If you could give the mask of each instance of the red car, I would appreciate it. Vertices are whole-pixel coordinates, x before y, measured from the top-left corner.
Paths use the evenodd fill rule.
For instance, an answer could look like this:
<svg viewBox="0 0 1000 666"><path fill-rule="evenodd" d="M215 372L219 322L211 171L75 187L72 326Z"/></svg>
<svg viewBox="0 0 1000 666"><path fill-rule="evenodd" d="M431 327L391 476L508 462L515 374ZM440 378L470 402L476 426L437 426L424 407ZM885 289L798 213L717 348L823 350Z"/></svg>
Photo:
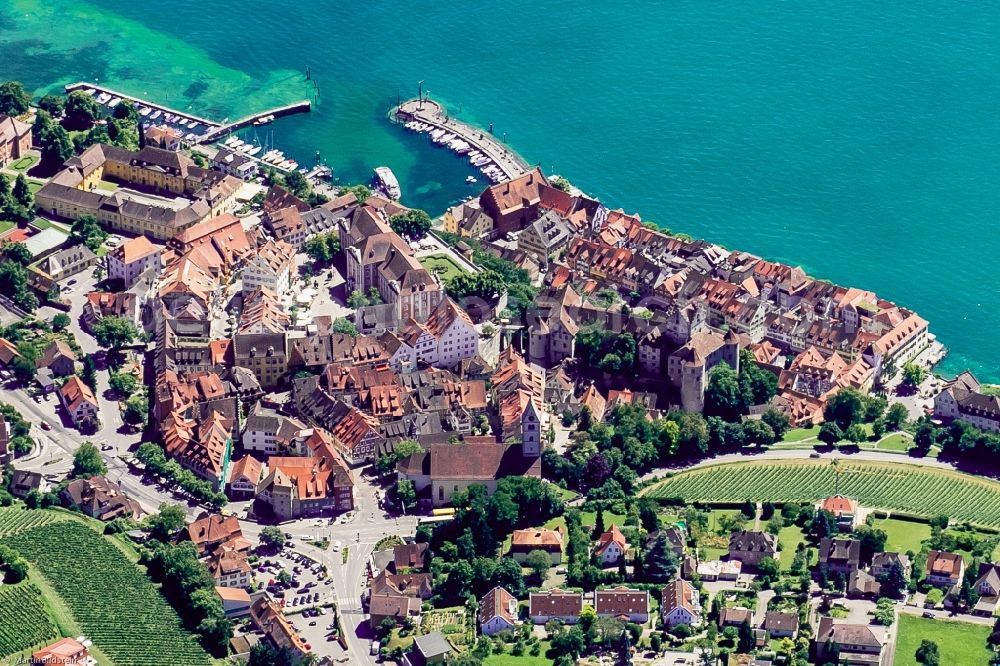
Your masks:
<svg viewBox="0 0 1000 666"><path fill-rule="evenodd" d="M50 431L53 427L47 422L42 421L40 425L42 429L46 431Z"/></svg>

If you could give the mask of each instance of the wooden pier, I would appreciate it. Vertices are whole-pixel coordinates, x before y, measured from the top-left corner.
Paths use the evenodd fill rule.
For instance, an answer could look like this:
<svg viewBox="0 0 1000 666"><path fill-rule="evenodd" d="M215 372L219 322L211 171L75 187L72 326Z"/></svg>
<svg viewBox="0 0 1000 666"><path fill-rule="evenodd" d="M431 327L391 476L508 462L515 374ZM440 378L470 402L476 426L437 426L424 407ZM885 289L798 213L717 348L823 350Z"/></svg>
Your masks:
<svg viewBox="0 0 1000 666"><path fill-rule="evenodd" d="M297 102L247 116L234 122L216 127L198 138L197 142L202 144L214 142L225 135L254 124L260 119L269 116L277 118L300 113L307 113L311 111L311 102L307 100Z"/></svg>
<svg viewBox="0 0 1000 666"><path fill-rule="evenodd" d="M449 116L441 104L424 96L424 99L412 99L402 103L390 112L390 117L397 122L403 123L415 120L452 133L489 158L504 174L506 180L512 180L529 172L532 167L520 156L499 139L489 132L464 123Z"/></svg>

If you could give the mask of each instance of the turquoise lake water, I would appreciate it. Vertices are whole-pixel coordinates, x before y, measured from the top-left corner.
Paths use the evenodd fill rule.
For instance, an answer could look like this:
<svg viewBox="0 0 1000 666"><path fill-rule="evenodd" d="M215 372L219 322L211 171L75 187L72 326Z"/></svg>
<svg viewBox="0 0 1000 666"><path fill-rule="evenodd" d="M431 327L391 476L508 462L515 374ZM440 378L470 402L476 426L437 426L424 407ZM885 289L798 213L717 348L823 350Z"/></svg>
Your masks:
<svg viewBox="0 0 1000 666"><path fill-rule="evenodd" d="M485 126L489 123L531 162L567 177L583 190L673 229L804 267L812 275L867 288L920 312L952 353L940 369L951 373L969 366L984 380L1000 381L1000 292L996 259L1000 246L1000 6L969 2L822 2L818 0L717 2L699 0L625 1L617 3L539 2L467 3L216 0L74 1L0 0L0 78L18 78L38 92L84 78L220 119L303 98L316 99L314 113L283 119L266 128L280 148L309 165L318 149L342 182L368 181L372 167L386 163L399 175L406 203L435 212L478 189L463 182L472 173L463 161L386 122L385 113L397 97L415 97L418 80L460 118ZM308 66L320 91L304 78Z"/></svg>

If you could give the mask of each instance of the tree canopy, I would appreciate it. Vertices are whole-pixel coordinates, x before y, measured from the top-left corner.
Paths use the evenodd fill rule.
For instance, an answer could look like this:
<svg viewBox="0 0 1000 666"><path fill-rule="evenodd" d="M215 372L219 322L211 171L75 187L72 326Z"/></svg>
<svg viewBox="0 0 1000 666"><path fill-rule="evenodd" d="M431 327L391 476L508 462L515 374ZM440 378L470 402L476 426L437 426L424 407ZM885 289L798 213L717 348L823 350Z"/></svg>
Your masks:
<svg viewBox="0 0 1000 666"><path fill-rule="evenodd" d="M98 448L93 444L88 442L84 442L75 453L73 459L73 467L70 475L76 478L83 477L85 478L93 476L106 474L107 470Z"/></svg>
<svg viewBox="0 0 1000 666"><path fill-rule="evenodd" d="M420 209L412 209L405 212L394 215L389 220L391 228L398 234L413 239L420 239L424 237L431 228L431 219L427 212Z"/></svg>
<svg viewBox="0 0 1000 666"><path fill-rule="evenodd" d="M116 349L132 343L139 335L134 323L128 318L116 316L106 316L90 328L100 346L110 349Z"/></svg>
<svg viewBox="0 0 1000 666"><path fill-rule="evenodd" d="M6 81L0 84L0 114L12 116L19 116L29 112L31 101L31 97L20 82L16 81Z"/></svg>

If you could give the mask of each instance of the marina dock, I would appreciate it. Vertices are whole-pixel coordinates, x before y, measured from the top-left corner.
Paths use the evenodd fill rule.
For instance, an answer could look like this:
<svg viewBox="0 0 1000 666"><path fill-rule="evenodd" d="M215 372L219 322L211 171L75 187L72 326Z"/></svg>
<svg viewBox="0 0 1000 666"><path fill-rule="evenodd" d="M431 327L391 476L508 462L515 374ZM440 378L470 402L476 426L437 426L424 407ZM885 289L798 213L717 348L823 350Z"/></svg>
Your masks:
<svg viewBox="0 0 1000 666"><path fill-rule="evenodd" d="M259 120L268 117L277 118L298 113L307 113L311 111L311 101L303 100L294 103L250 115L233 122L218 126L203 135L199 138L198 143L210 143L225 135L254 124Z"/></svg>
<svg viewBox="0 0 1000 666"><path fill-rule="evenodd" d="M424 99L412 99L402 103L389 113L392 119L400 123L417 122L426 124L454 135L468 144L475 150L489 158L503 174L505 180L511 180L531 171L531 166L497 137L485 130L472 126L450 117L441 104L424 96Z"/></svg>
<svg viewBox="0 0 1000 666"><path fill-rule="evenodd" d="M151 110L143 115L144 120L158 111L160 116L168 114L205 126L199 128L199 134L210 131L221 126L219 122L210 120L185 111L180 111L163 105L152 103L147 100L120 92L107 87L85 82L78 82L65 85L66 94L77 90L81 90L99 98L104 93L109 99L99 103L106 108L114 109L109 103L115 99L131 101L141 111L144 107ZM186 129L190 132L190 128Z"/></svg>

